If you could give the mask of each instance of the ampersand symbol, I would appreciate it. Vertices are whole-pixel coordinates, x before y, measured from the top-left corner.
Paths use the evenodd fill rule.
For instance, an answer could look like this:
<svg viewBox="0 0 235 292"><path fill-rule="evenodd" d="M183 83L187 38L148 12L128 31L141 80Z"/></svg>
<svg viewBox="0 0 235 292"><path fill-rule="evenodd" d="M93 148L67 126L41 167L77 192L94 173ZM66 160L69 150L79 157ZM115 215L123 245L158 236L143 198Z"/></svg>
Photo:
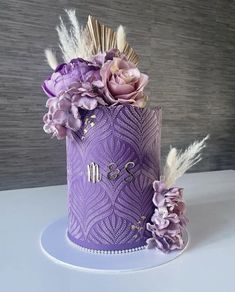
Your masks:
<svg viewBox="0 0 235 292"><path fill-rule="evenodd" d="M108 171L107 176L107 177L109 180L113 180L117 179L120 173L120 170L118 169L116 164L114 163L110 163L108 166L109 173Z"/></svg>

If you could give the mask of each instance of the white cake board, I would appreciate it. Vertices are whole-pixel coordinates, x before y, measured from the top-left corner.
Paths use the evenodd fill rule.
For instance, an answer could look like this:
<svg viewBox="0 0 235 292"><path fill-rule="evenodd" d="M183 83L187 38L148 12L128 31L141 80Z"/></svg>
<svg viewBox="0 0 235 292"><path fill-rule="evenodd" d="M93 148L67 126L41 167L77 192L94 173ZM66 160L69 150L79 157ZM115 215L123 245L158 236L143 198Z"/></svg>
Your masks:
<svg viewBox="0 0 235 292"><path fill-rule="evenodd" d="M167 254L163 253L159 250L145 249L137 251L120 254L99 254L87 252L80 249L69 241L66 234L67 228L67 218L61 218L45 228L41 235L40 242L42 251L52 260L67 267L74 268L84 271L110 273L131 272L135 271L155 268L172 260L179 256L186 248L188 246L189 238L188 232L185 232L184 239L185 244L183 250L171 252Z"/></svg>

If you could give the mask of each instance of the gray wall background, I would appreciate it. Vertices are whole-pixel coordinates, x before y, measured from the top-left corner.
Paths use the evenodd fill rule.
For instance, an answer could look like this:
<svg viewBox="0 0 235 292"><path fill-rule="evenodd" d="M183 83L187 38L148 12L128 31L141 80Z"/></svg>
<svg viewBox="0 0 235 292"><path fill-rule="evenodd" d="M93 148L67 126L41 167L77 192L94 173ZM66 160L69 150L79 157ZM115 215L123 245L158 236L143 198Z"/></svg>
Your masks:
<svg viewBox="0 0 235 292"><path fill-rule="evenodd" d="M114 28L121 23L127 27L128 41L134 47L141 57L140 68L151 76L148 91L151 99L150 106L161 105L163 109L162 148L163 158L171 145L183 148L195 139L210 133L211 137L202 162L191 171L208 171L234 168L235 164L235 49L235 1L223 0L185 0L181 1L169 0L118 0L114 1L104 0L40 0L1 0L0 5L0 189L7 189L58 184L66 183L65 160L65 142L53 140L42 131L42 117L45 111L44 106L46 99L40 88L40 83L51 72L45 61L43 51L45 47L56 47L57 37L55 30L59 15L64 14L63 8L76 8L81 22L85 23L88 14L92 14L108 25Z"/></svg>

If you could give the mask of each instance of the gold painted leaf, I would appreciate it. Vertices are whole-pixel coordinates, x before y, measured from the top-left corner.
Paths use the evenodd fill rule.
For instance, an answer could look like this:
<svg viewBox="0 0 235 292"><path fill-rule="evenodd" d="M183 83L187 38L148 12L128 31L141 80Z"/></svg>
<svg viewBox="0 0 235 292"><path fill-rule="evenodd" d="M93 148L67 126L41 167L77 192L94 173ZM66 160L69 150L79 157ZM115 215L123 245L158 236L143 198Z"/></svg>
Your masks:
<svg viewBox="0 0 235 292"><path fill-rule="evenodd" d="M100 52L104 52L109 50L113 48L117 48L117 33L110 28L102 24L94 17L89 15L87 23L86 28L94 45L92 54L96 54ZM126 56L128 60L132 62L136 65L138 64L139 58L134 49L130 47L130 45L126 42L123 52Z"/></svg>

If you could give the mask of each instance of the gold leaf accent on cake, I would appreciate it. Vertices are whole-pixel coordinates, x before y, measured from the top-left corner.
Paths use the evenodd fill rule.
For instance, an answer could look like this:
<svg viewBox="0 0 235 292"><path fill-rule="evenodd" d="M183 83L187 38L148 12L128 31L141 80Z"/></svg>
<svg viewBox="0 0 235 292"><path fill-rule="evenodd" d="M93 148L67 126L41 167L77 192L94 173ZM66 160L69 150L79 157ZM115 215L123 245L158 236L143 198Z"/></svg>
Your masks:
<svg viewBox="0 0 235 292"><path fill-rule="evenodd" d="M131 230L136 231L136 233L133 237L133 238L137 238L144 229L143 224L144 226L144 222L146 218L146 216L142 215L140 216L140 220L137 221L136 224L132 224L131 226Z"/></svg>
<svg viewBox="0 0 235 292"><path fill-rule="evenodd" d="M117 48L117 33L110 28L102 24L94 17L89 15L88 18L86 29L89 33L94 45L93 48L93 52L92 52L94 55L100 52L104 52L109 50L113 48ZM139 58L134 49L130 47L130 46L126 41L124 47L123 52L126 56L128 60L132 62L136 65L138 64Z"/></svg>
<svg viewBox="0 0 235 292"><path fill-rule="evenodd" d="M85 134L87 134L88 130L93 127L95 126L95 121L96 115L93 114L93 115L85 117L84 122L83 134L82 139L86 138L85 137Z"/></svg>

